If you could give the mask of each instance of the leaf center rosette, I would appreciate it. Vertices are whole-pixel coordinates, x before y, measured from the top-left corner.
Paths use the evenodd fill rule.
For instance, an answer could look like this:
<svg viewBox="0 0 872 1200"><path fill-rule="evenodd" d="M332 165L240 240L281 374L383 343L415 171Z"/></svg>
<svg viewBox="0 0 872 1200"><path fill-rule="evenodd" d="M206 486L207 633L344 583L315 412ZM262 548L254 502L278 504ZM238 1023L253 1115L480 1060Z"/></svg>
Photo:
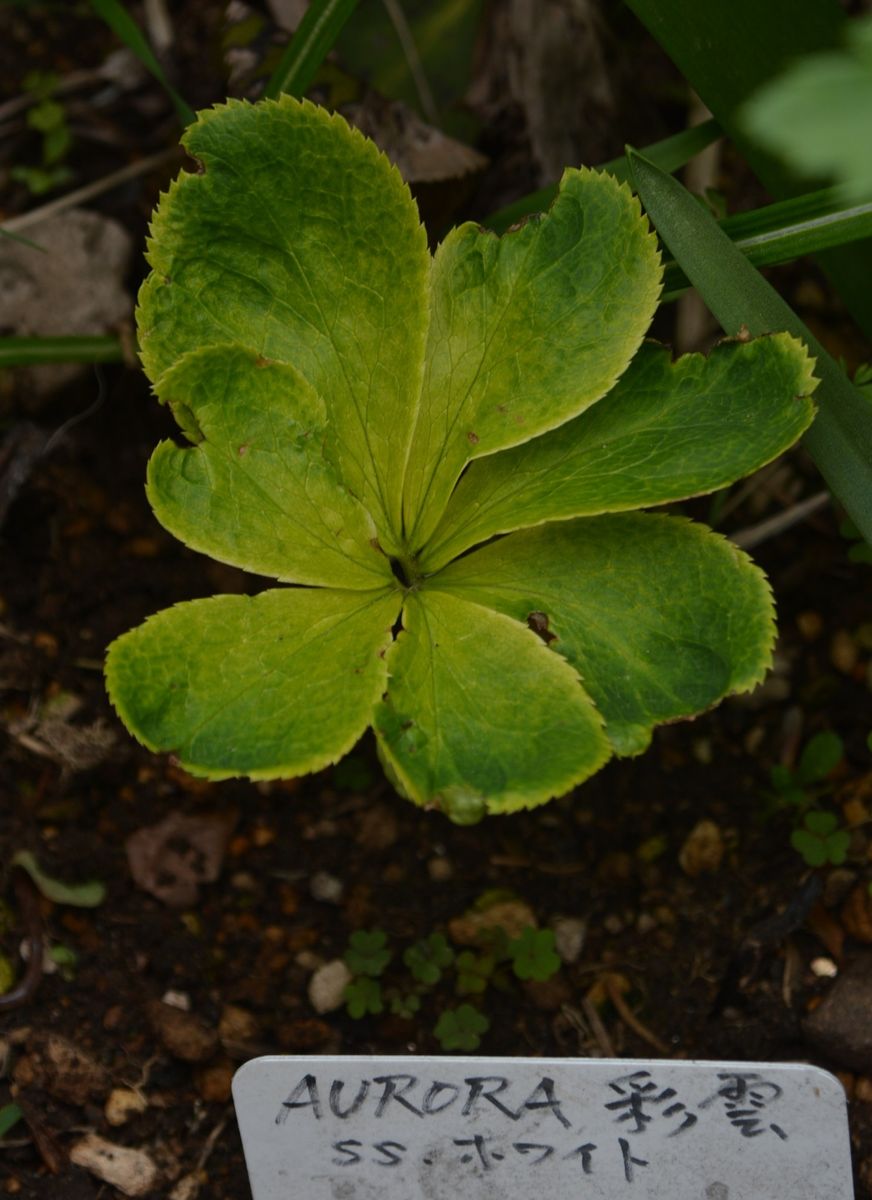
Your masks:
<svg viewBox="0 0 872 1200"><path fill-rule="evenodd" d="M500 238L468 223L453 230L431 257L414 202L396 170L371 142L319 107L285 98L253 105L234 101L201 114L184 141L203 169L176 179L155 213L138 316L142 360L159 399L171 407L188 444L160 443L149 462L147 492L159 522L194 550L290 586L178 604L113 642L106 662L109 693L126 726L152 751L173 751L187 770L207 777L268 779L315 771L339 759L372 724L386 772L401 794L463 822L532 806L570 790L612 756L642 752L656 723L691 715L760 680L769 662L774 628L771 598L763 574L728 540L682 518L632 511L715 490L768 462L796 439L812 420L813 365L800 343L787 335L719 345L711 355L679 358L644 338L659 299L661 268L655 239L629 188L594 170L566 170L552 210Z"/></svg>

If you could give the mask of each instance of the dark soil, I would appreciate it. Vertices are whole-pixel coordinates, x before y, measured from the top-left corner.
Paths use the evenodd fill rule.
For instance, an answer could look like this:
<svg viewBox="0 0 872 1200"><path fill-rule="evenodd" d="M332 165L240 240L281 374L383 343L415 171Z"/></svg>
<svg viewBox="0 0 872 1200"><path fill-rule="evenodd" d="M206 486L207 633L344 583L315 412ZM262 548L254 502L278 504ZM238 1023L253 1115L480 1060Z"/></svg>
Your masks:
<svg viewBox="0 0 872 1200"><path fill-rule="evenodd" d="M730 701L695 722L661 729L645 757L611 765L576 793L537 811L460 829L397 798L384 781L368 736L347 766L282 784L202 783L133 743L114 717L103 690L101 663L106 644L149 614L174 602L219 592L259 590L263 582L189 552L156 525L142 491L146 461L156 442L174 429L136 369L104 368L104 405L34 464L0 530L0 877L6 884L0 918L0 951L20 973L24 914L8 868L13 852L31 849L49 875L70 882L97 878L107 886L106 902L92 910L41 900L38 925L47 944L74 952L75 964L44 977L23 1005L0 1015L0 1111L13 1095L26 1114L0 1144L0 1191L29 1199L102 1200L121 1194L66 1160L68 1147L87 1131L148 1152L164 1172L151 1197L167 1196L178 1178L198 1171L202 1200L245 1200L248 1185L228 1092L235 1065L258 1053L440 1053L433 1028L441 1011L458 1003L451 976L428 991L415 1018L315 1013L306 992L315 964L342 956L352 930L382 928L396 956L386 978L409 983L399 963L404 946L448 925L495 888L526 904L541 927L568 916L586 923L581 953L544 984L522 984L507 975L476 1002L491 1022L480 1049L490 1055L623 1056L810 1061L839 1072L850 1096L858 1194L872 1197L872 1062L828 1058L809 1038L803 1021L872 939L872 798L869 566L851 563L831 509L761 545L754 555L770 576L781 616L776 672L755 697ZM131 834L174 813L225 817L232 827L219 877L181 907L171 907L135 885L124 845ZM789 843L794 821L769 795L772 764L793 764L809 736L832 729L845 740L845 759L822 787L822 801L852 833L847 863L812 872ZM54 10L49 37L16 13L16 49L60 73L100 61L113 42L97 24ZM821 486L800 450L775 475L770 471L722 523L726 533L747 526ZM835 352L854 354L852 335L812 268L785 274L788 291L813 302ZM95 205L124 221L138 241L163 178L149 177ZM98 384L88 373L39 406L35 419L48 432L92 402ZM173 139L169 113L159 133L126 109L111 115L138 154ZM181 56L219 22L212 5L179 5ZM4 431L10 436L33 411L20 379L3 390ZM145 1106L119 1127L107 1122L105 1103L112 1088L139 1091ZM154 1003L168 997L191 1011L181 1056ZM52 1065L48 1035L64 1038L92 1062L92 1070ZM192 68L191 97L205 104L222 93L209 63ZM80 702L62 730L39 721L71 695ZM688 838L706 820L712 858L700 860ZM647 46L646 73L670 81L669 71ZM83 152L81 172L108 170L98 153ZM741 192L741 167L734 166L723 187ZM61 50L73 27L82 51ZM36 203L15 192L9 204L22 209ZM668 103L653 122L668 132ZM708 500L687 509L706 520Z"/></svg>

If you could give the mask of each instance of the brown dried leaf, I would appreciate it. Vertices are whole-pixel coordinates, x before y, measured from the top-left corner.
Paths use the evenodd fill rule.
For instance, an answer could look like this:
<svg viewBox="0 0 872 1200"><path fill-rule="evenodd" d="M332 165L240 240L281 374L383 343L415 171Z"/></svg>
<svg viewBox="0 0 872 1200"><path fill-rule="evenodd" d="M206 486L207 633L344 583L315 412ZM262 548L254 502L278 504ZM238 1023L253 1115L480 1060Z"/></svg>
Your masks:
<svg viewBox="0 0 872 1200"><path fill-rule="evenodd" d="M199 884L213 882L219 877L228 842L235 823L235 817L222 814L191 816L174 811L159 824L138 830L127 840L126 849L132 875L138 885L171 907L189 907L197 901Z"/></svg>

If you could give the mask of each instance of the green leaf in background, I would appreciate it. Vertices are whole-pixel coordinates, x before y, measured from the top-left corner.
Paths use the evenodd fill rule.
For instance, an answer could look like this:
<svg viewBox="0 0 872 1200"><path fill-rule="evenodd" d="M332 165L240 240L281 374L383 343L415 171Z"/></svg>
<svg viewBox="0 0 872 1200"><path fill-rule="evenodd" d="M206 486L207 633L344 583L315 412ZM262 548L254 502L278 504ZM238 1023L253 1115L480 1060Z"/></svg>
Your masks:
<svg viewBox="0 0 872 1200"><path fill-rule="evenodd" d="M555 949L555 936L552 930L527 927L508 944L514 974L521 980L532 980L543 982L550 978L560 969L561 961Z"/></svg>
<svg viewBox="0 0 872 1200"><path fill-rule="evenodd" d="M754 335L785 329L804 341L816 360L815 370L821 381L816 397L819 413L805 437L805 444L826 481L867 541L872 541L872 407L786 303L732 243L713 219L678 182L631 150L630 157L639 193L660 235L727 334L738 334L742 328Z"/></svg>
<svg viewBox="0 0 872 1200"><path fill-rule="evenodd" d="M856 201L872 198L872 86L872 16L847 24L844 49L809 55L793 63L784 73L771 80L751 97L739 115L747 131L757 143L784 160L796 172L806 176L835 178Z"/></svg>
<svg viewBox="0 0 872 1200"><path fill-rule="evenodd" d="M348 947L344 956L344 960L349 969L356 975L378 977L384 972L393 955L387 944L387 934L378 928L369 930L356 930L350 935Z"/></svg>
<svg viewBox="0 0 872 1200"><path fill-rule="evenodd" d="M357 5L358 0L311 0L297 28L264 92L265 98L277 98L282 92L296 97L302 97Z"/></svg>
<svg viewBox="0 0 872 1200"><path fill-rule="evenodd" d="M794 442L812 421L813 362L799 341L783 333L765 341L720 343L708 357L688 354L673 362L669 349L651 343L644 345L617 385L600 403L556 430L512 450L473 462L456 488L421 566L433 571L470 547L495 535L552 520L620 511L665 503L713 491L765 464Z"/></svg>
<svg viewBox="0 0 872 1200"><path fill-rule="evenodd" d="M845 830L840 829L837 816L833 812L813 811L806 814L803 828L792 831L791 844L802 856L808 866L819 867L826 865L840 866L845 862L850 842L850 834Z"/></svg>
<svg viewBox="0 0 872 1200"><path fill-rule="evenodd" d="M148 748L176 754L187 770L213 778L273 778L317 770L347 752L370 723L386 773L401 793L462 823L539 804L587 778L613 754L644 749L657 722L694 714L729 692L751 688L767 667L774 631L766 581L738 550L699 526L653 515L576 515L658 502L721 486L768 460L805 428L812 414L810 360L789 336L721 347L710 357L673 365L665 350L641 344L657 303L661 271L655 241L630 189L596 170L568 170L552 211L501 238L464 224L430 257L411 195L383 156L340 118L285 96L253 106L234 102L201 115L184 140L202 172L182 175L159 204L148 254L153 270L141 291L139 323L144 364L160 399L170 405L189 446L159 445L149 469L149 496L160 520L195 549L297 586L197 601L163 611L111 645L106 684L120 717ZM362 1013L383 1002L370 991L353 1002ZM499 530L536 526L475 549Z"/></svg>
<svg viewBox="0 0 872 1200"><path fill-rule="evenodd" d="M686 0L627 0L628 6L648 28L737 147L774 198L783 200L805 190L805 183L783 161L751 138L742 117L744 103L762 86L800 57L841 47L847 25L846 15L837 0L816 0L812 3L798 3L794 0L729 0L695 0L691 7ZM868 284L872 273L872 240L827 250L818 259L858 323L872 338L872 295ZM856 154L867 155L868 142L857 145ZM839 130L833 130L833 138L839 140Z"/></svg>
<svg viewBox="0 0 872 1200"><path fill-rule="evenodd" d="M119 38L157 80L168 94L184 127L195 120L195 114L170 83L141 30L119 0L91 0L92 8L109 25Z"/></svg>
<svg viewBox="0 0 872 1200"><path fill-rule="evenodd" d="M182 174L164 199L153 222L149 258L153 270L140 292L139 331L144 366L163 400L165 373L182 355L200 347L233 344L262 359L290 364L303 376L325 405L330 433L329 451L347 486L376 517L384 549L393 553L399 538L402 479L415 419L423 367L429 254L415 204L398 173L370 141L322 108L284 98L254 106L234 101L205 112L182 139L189 152L203 164L203 174Z"/></svg>
<svg viewBox="0 0 872 1200"><path fill-rule="evenodd" d="M653 315L660 290L661 269L654 242L629 189L597 171L566 171L558 198L547 215L500 239L468 222L451 232L435 254L432 275L432 307L422 399L407 471L405 525L415 550L428 540L467 461L520 443L562 424L600 399L612 386L636 352Z"/></svg>
<svg viewBox="0 0 872 1200"><path fill-rule="evenodd" d="M336 47L342 61L355 77L364 80L382 95L403 101L431 121L437 116L439 126L449 132L458 133L459 110L471 80L476 39L479 34L484 0L402 0L389 5L382 1L360 5L337 40ZM408 30L397 29L397 8Z"/></svg>
<svg viewBox="0 0 872 1200"><path fill-rule="evenodd" d="M368 976L362 976L351 981L345 988L344 995L348 1014L355 1019L361 1019L368 1015L378 1015L384 1010L381 987L378 981Z"/></svg>
<svg viewBox="0 0 872 1200"><path fill-rule="evenodd" d="M10 1103L0 1107L0 1138L4 1138L23 1117L23 1112L17 1104Z"/></svg>
<svg viewBox="0 0 872 1200"><path fill-rule="evenodd" d="M415 943L404 951L403 960L415 980L428 986L436 984L442 976L442 971L454 961L454 952L444 935L439 933L431 933L428 937Z"/></svg>
<svg viewBox="0 0 872 1200"><path fill-rule="evenodd" d="M601 767L610 754L600 718L582 688L576 672L543 644L532 631L490 609L430 588L408 597L404 610L403 630L389 652L391 684L384 702L377 708L374 722L381 749L403 793L418 804L437 803L456 823L474 823L488 812L513 811L538 804L569 789ZM487 714L481 738L474 734L483 714Z"/></svg>
<svg viewBox="0 0 872 1200"><path fill-rule="evenodd" d="M556 523L510 535L458 559L432 578L430 586L496 609L519 622L527 622L549 637L548 652L564 658L577 670L606 725L606 731L618 755L633 755L647 748L653 726L707 708L730 692L749 690L762 678L770 658L775 616L765 578L749 559L726 539L684 519L650 514L624 514Z"/></svg>
<svg viewBox="0 0 872 1200"><path fill-rule="evenodd" d="M810 739L801 752L796 771L796 779L802 786L820 781L836 768L844 757L844 743L838 735L831 731L822 731Z"/></svg>
<svg viewBox="0 0 872 1200"><path fill-rule="evenodd" d="M491 1027L487 1017L472 1005L465 1003L454 1009L448 1009L441 1014L435 1027L434 1032L443 1050L449 1052L455 1050L471 1052L479 1047L482 1035Z"/></svg>
<svg viewBox="0 0 872 1200"><path fill-rule="evenodd" d="M106 666L109 695L119 714L151 750L174 752L186 770L215 780L242 774L259 779L289 777L329 765L351 749L364 731L386 683L385 653L400 604L399 594L387 589L371 593L323 589L274 589L255 596L222 596L188 602L163 611L111 644Z"/></svg>
<svg viewBox="0 0 872 1200"><path fill-rule="evenodd" d="M106 893L105 885L98 881L91 881L75 884L67 884L48 875L40 867L34 855L29 851L19 850L11 858L10 865L19 867L26 871L42 895L56 903L69 906L90 908L98 906L103 903Z"/></svg>

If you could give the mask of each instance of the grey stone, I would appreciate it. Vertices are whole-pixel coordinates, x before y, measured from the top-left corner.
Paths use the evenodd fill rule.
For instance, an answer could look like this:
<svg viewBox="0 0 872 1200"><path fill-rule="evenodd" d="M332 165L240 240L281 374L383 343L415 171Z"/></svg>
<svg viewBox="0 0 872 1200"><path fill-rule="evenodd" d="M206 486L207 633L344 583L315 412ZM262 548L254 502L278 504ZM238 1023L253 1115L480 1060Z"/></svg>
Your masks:
<svg viewBox="0 0 872 1200"><path fill-rule="evenodd" d="M803 1023L803 1031L809 1043L834 1063L856 1072L872 1072L872 954L863 954L855 959L833 983L822 1002Z"/></svg>

